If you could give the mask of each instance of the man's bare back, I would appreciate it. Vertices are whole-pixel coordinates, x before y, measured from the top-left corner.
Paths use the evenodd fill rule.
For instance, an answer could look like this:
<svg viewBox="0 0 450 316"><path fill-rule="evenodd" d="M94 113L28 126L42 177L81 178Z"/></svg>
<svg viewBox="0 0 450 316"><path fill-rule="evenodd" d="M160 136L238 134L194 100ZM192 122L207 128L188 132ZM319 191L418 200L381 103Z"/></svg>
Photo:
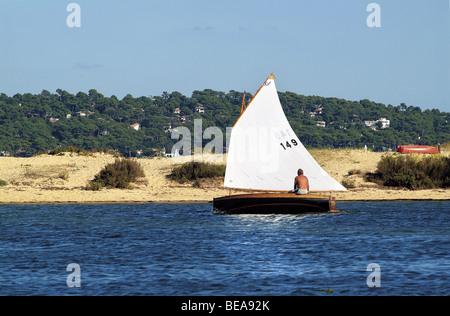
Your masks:
<svg viewBox="0 0 450 316"><path fill-rule="evenodd" d="M295 180L294 187L303 190L308 190L309 192L309 182L307 177L303 175L300 175L295 178Z"/></svg>
<svg viewBox="0 0 450 316"><path fill-rule="evenodd" d="M303 175L303 171L304 170L300 169L298 171L298 175L299 176L295 177L294 186L294 192L301 195L306 194L308 194L309 190L309 181L307 177Z"/></svg>

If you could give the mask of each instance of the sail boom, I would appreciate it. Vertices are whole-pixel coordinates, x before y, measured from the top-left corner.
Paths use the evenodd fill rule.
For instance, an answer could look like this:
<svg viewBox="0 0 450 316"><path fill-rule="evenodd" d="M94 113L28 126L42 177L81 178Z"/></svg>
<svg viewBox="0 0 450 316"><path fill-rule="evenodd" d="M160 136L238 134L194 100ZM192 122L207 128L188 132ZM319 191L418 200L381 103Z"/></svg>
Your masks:
<svg viewBox="0 0 450 316"><path fill-rule="evenodd" d="M293 190L270 190L258 189L244 188L230 187L224 186L224 189L233 190L235 190L247 192L265 192L282 193L286 193L291 191ZM344 192L347 190L327 190L319 191L315 190L313 191L309 191L309 193L320 193L339 192Z"/></svg>

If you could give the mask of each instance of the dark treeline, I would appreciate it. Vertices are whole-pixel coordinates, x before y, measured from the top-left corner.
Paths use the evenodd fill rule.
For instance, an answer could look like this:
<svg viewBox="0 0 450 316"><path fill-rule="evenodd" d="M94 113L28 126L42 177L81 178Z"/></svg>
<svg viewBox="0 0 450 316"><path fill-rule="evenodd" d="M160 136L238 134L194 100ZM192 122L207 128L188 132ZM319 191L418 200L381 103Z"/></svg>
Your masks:
<svg viewBox="0 0 450 316"><path fill-rule="evenodd" d="M226 93L212 90L194 91L189 98L178 92L164 93L160 96L148 97L134 97L128 94L120 100L116 96L106 97L92 88L88 93L80 92L75 95L59 88L54 94L44 89L40 94L15 94L14 96L0 95L0 151L2 155L30 156L43 151L60 147L74 146L86 149L108 148L116 150L126 156L140 154L144 156L151 156L165 148L169 152L176 141L171 139L171 129L180 126L185 126L193 131L194 119L199 118L203 119L203 129L212 126L217 126L225 133L227 127L233 126L239 114L242 100L242 92L232 91ZM366 145L373 150L395 149L397 144L420 144L435 145L450 141L449 114L435 109L423 111L419 108L403 104L396 106L375 103L368 100L350 101L342 99L300 95L290 92L284 92L279 95L287 117L296 133L305 146L319 148L361 148ZM389 127L382 126L381 117L390 121ZM364 121L372 121L372 128L368 127ZM248 94L246 98L247 104L252 96Z"/></svg>

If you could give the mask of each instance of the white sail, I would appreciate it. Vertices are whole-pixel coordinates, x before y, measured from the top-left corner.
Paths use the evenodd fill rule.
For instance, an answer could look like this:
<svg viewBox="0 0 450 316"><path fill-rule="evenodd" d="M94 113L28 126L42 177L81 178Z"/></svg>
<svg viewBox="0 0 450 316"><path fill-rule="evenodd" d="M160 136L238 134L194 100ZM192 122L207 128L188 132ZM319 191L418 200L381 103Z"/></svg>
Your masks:
<svg viewBox="0 0 450 316"><path fill-rule="evenodd" d="M301 168L309 179L310 191L346 191L344 187L323 170L302 144L292 129L285 115L278 97L273 74L271 75L262 86L236 123L231 133L224 186L228 188L268 191L288 191L294 189L294 179L297 174L297 170Z"/></svg>

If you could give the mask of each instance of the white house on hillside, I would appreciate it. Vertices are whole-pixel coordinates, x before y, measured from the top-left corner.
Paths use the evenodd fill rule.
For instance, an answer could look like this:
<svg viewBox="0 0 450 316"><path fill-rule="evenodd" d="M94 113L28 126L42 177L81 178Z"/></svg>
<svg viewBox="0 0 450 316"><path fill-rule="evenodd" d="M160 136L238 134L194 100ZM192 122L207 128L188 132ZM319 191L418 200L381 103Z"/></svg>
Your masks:
<svg viewBox="0 0 450 316"><path fill-rule="evenodd" d="M390 120L388 120L385 118L380 118L377 122L377 123L379 122L381 123L381 127L382 129L389 128L390 126Z"/></svg>
<svg viewBox="0 0 450 316"><path fill-rule="evenodd" d="M378 125L378 123L381 123L381 129L385 129L390 127L390 120L388 120L385 118L380 118L379 120L375 121L364 121L365 125L368 127L372 127L376 128Z"/></svg>
<svg viewBox="0 0 450 316"><path fill-rule="evenodd" d="M196 112L201 113L205 113L205 108L203 106L199 106L197 107L196 108Z"/></svg>
<svg viewBox="0 0 450 316"><path fill-rule="evenodd" d="M326 122L324 121L317 121L316 127L317 126L322 127L326 127Z"/></svg>

